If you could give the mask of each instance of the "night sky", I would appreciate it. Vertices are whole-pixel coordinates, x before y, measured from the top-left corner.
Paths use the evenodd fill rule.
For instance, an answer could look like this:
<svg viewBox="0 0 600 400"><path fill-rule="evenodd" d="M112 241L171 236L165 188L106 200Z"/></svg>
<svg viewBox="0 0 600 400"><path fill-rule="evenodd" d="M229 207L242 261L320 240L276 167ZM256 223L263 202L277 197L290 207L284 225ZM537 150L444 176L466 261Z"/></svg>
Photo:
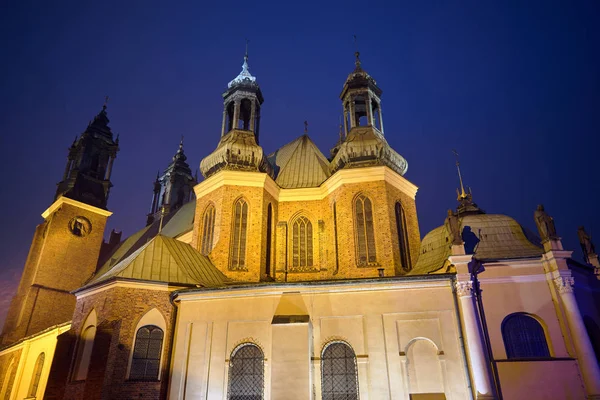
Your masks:
<svg viewBox="0 0 600 400"><path fill-rule="evenodd" d="M362 64L383 89L382 106L386 139L410 164L405 177L418 186L417 205L422 236L443 222L448 208L455 208L458 182L451 148L460 152L463 175L478 205L489 213L505 213L535 231L532 215L538 202L554 217L565 248L575 250L575 258L582 258L575 230L582 224L593 234L600 231L600 208L596 191L600 169L597 158L600 138L600 1L414 1L381 3L373 2L257 2L77 1L3 1L0 22L0 133L2 174L0 248L0 320L17 285L40 214L52 203L55 190L64 170L68 146L101 109L105 95L109 95L108 113L113 131L120 134L120 151L114 166L108 229L124 230L124 238L144 226L157 170L166 168L183 134L185 138L185 152L193 171L218 142L222 115L222 91L241 69L246 37L249 41L250 71L256 76L264 94L261 123L261 144L267 154L303 134L304 120L309 122L309 134L326 156L337 139L341 103L338 97L345 79L354 67L353 35L357 35Z"/></svg>

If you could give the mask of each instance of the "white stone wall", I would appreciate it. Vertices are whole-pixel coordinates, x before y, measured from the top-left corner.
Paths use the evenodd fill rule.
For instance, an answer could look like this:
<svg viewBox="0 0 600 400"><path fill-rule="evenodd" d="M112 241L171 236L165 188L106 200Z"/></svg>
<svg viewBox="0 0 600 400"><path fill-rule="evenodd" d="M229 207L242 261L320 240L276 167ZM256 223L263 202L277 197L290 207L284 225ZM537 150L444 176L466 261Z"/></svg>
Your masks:
<svg viewBox="0 0 600 400"><path fill-rule="evenodd" d="M241 343L252 342L262 348L265 358L265 399L321 399L321 353L325 345L332 341L345 341L356 353L360 399L396 399L409 400L409 393L430 393L434 391L444 393L447 399L469 399L466 372L458 332L457 317L450 278L440 277L435 280L413 280L391 279L337 283L301 284L273 284L223 290L198 291L180 294L177 298L178 308L169 399L227 399L228 362L232 351ZM310 320L306 323L271 324L283 294L299 292ZM303 308L295 303L296 310Z"/></svg>

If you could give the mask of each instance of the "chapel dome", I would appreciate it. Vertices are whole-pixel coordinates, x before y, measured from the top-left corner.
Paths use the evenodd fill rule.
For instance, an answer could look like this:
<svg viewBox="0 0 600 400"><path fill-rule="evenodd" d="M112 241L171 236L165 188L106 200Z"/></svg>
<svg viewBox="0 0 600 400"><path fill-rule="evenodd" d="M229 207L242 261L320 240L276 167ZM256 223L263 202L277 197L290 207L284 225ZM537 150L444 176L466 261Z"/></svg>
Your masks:
<svg viewBox="0 0 600 400"><path fill-rule="evenodd" d="M508 216L500 214L469 214L459 218L461 235L464 242L466 254L473 254L480 260L495 260L539 257L544 253L537 236L525 228L514 219ZM421 243L418 261L410 274L415 275L426 274L438 272L445 272L449 264L448 258L451 254L452 241L446 226L442 225L426 234Z"/></svg>

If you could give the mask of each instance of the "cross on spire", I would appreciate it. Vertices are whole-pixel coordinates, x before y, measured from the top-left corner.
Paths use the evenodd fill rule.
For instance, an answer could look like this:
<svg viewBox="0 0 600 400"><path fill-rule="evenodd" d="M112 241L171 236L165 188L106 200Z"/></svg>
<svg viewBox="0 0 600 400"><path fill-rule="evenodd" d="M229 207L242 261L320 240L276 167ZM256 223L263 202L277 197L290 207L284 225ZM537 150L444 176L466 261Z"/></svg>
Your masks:
<svg viewBox="0 0 600 400"><path fill-rule="evenodd" d="M107 94L104 98L104 100L103 109L106 110L108 101L109 101L109 97Z"/></svg>
<svg viewBox="0 0 600 400"><path fill-rule="evenodd" d="M308 131L308 122L306 121L304 121L304 132L307 133Z"/></svg>
<svg viewBox="0 0 600 400"><path fill-rule="evenodd" d="M460 193L458 193L458 189L457 188L458 200L466 199L468 196L465 191L462 178L461 172L460 170L459 155L455 149L452 149L453 154L455 155L456 160L456 164L460 185Z"/></svg>
<svg viewBox="0 0 600 400"><path fill-rule="evenodd" d="M359 58L360 54L358 50L357 41L357 36L355 35L353 35L355 51L355 59L356 57L355 64L358 68L359 67L361 63Z"/></svg>

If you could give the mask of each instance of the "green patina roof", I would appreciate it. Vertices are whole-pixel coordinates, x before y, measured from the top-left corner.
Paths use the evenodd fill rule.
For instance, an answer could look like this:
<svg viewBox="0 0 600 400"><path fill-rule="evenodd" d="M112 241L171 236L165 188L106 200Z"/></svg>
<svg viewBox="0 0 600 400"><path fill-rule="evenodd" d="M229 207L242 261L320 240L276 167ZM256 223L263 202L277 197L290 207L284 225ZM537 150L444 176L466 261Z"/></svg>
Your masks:
<svg viewBox="0 0 600 400"><path fill-rule="evenodd" d="M197 251L190 245L159 234L121 261L104 271L100 271L86 286L92 285L116 277L158 282L163 282L176 284L197 285L204 287L214 287L223 286L228 279L211 262L208 258Z"/></svg>
<svg viewBox="0 0 600 400"><path fill-rule="evenodd" d="M474 254L479 260L494 260L538 257L542 255L543 249L539 246L535 237L527 231L516 221L508 216L496 214L466 215L460 219L462 236L465 243L465 250L467 254ZM448 258L451 254L451 242L445 226L440 226L427 234L422 240L418 261L410 274L415 275L437 272L444 272L449 264Z"/></svg>
<svg viewBox="0 0 600 400"><path fill-rule="evenodd" d="M305 134L295 140L285 145L267 157L275 170L276 174L276 183L283 188L296 188L317 187L327 179L331 175L328 161L311 139Z"/></svg>

